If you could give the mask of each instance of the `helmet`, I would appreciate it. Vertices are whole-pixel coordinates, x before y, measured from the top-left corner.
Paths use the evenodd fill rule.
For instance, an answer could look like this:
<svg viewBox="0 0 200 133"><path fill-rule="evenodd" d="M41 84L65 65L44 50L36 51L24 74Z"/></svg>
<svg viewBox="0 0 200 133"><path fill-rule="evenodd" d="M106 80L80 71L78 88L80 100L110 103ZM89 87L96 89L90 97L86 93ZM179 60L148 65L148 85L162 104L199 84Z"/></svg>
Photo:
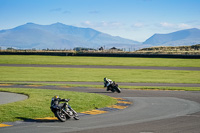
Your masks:
<svg viewBox="0 0 200 133"><path fill-rule="evenodd" d="M56 99L60 97L57 95L53 97L55 98L53 99Z"/></svg>
<svg viewBox="0 0 200 133"><path fill-rule="evenodd" d="M107 78L105 76L104 81L107 81Z"/></svg>

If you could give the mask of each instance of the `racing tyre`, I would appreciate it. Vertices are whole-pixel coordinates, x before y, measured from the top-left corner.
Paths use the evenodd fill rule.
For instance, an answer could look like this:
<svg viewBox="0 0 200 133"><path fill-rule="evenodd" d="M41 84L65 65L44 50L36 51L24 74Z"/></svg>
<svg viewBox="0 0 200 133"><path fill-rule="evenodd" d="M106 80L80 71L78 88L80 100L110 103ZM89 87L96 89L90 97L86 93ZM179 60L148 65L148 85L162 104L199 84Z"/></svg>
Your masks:
<svg viewBox="0 0 200 133"><path fill-rule="evenodd" d="M115 90L113 87L111 90L114 94Z"/></svg>
<svg viewBox="0 0 200 133"><path fill-rule="evenodd" d="M115 87L115 90L119 93L121 93L121 89L119 87Z"/></svg>
<svg viewBox="0 0 200 133"><path fill-rule="evenodd" d="M67 119L66 115L61 111L57 110L55 113L55 115L61 122L65 122Z"/></svg>
<svg viewBox="0 0 200 133"><path fill-rule="evenodd" d="M72 117L76 120L79 120L79 117L76 111L72 109L71 109L73 113L74 117Z"/></svg>

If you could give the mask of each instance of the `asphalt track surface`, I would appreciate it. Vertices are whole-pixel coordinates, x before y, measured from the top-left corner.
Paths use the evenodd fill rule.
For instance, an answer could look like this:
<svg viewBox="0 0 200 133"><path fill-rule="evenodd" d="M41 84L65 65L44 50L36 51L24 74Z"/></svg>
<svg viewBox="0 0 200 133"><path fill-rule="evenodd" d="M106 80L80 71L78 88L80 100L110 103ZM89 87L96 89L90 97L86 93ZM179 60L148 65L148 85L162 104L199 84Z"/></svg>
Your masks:
<svg viewBox="0 0 200 133"><path fill-rule="evenodd" d="M38 88L45 89L54 89L92 93L102 94L114 97L122 97L128 99L134 103L131 106L123 110L112 112L106 114L83 116L78 122L72 119L64 123L56 121L42 122L16 122L16 125L10 127L6 127L0 128L0 133L11 133L9 132L22 133L28 132L31 133L35 132L52 133L56 132L58 133L62 132L63 133L68 132L73 133L77 132L84 133L100 133L104 132L108 133L112 132L119 133L180 133L200 133L200 91L164 91L132 90L128 90L122 89L122 93L113 93L105 91L105 89L98 89L81 87L65 88L60 87L56 86L42 86ZM21 87L19 85L12 87Z"/></svg>
<svg viewBox="0 0 200 133"><path fill-rule="evenodd" d="M59 132L65 133L66 132L82 132L80 133L108 132L123 133L121 132L131 133L129 132L138 133L174 133L178 132L185 133L199 133L200 121L200 92L178 91L153 91L131 90L122 90L123 92L119 94L117 93L106 92L105 89L97 89L81 87L67 88L58 87L54 86L44 86L40 89L57 89L62 90L75 91L108 95L114 97L121 97L126 98L133 102L131 106L123 110L116 111L105 114L84 116L78 121L72 119L64 123L56 121L40 122L16 122L14 126L10 127L6 127L0 128L0 132L5 133L15 132L16 133L23 133L27 132L31 133L36 132L50 133ZM15 87L20 87L18 86L12 86Z"/></svg>
<svg viewBox="0 0 200 133"><path fill-rule="evenodd" d="M14 102L24 100L28 98L28 96L14 93L2 92L0 92L0 104L5 104Z"/></svg>
<svg viewBox="0 0 200 133"><path fill-rule="evenodd" d="M116 82L121 86L160 86L158 87L163 86L179 87L200 87L200 84L194 84L178 83L126 83ZM88 85L102 85L103 87L103 82L74 82L58 81L25 81L27 82L20 81L16 82L18 81L14 81L12 82L19 83L35 83L33 84L37 83L35 84L39 83L38 84L42 83L43 85L43 83L48 84L62 84L64 85L69 84L73 84Z"/></svg>

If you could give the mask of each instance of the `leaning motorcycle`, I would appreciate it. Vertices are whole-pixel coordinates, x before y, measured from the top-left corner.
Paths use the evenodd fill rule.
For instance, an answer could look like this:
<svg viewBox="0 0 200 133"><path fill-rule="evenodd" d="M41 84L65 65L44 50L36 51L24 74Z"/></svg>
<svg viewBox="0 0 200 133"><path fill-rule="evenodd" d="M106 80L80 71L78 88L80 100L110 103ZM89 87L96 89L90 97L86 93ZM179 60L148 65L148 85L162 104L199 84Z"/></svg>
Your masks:
<svg viewBox="0 0 200 133"><path fill-rule="evenodd" d="M54 113L55 117L57 117L61 122L65 122L68 118L69 119L73 117L75 120L79 120L79 117L76 111L72 109L70 105L68 103L70 99L66 99L64 103L58 104L58 106L51 106L50 108L53 113Z"/></svg>
<svg viewBox="0 0 200 133"><path fill-rule="evenodd" d="M114 94L115 91L119 93L121 93L121 89L117 86L119 85L115 83L115 81L110 85L109 90L111 90Z"/></svg>

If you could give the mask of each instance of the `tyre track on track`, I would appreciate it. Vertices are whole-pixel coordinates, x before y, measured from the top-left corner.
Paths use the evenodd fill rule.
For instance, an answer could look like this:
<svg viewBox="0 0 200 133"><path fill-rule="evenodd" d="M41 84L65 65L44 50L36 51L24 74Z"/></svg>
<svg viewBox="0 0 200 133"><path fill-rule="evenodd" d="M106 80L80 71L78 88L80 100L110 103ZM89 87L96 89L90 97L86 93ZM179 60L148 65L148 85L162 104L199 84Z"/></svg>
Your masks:
<svg viewBox="0 0 200 133"><path fill-rule="evenodd" d="M118 86L156 86L163 87L161 86L170 87L200 87L200 84L194 84L178 83L134 83L116 82L120 85ZM43 84L43 83L46 84L64 84L62 85L68 84L72 84L87 85L102 85L103 87L103 83L101 82L75 82L59 81L14 81L13 82L18 83L24 84L26 83ZM9 82L12 82L12 81L7 82L9 85Z"/></svg>

